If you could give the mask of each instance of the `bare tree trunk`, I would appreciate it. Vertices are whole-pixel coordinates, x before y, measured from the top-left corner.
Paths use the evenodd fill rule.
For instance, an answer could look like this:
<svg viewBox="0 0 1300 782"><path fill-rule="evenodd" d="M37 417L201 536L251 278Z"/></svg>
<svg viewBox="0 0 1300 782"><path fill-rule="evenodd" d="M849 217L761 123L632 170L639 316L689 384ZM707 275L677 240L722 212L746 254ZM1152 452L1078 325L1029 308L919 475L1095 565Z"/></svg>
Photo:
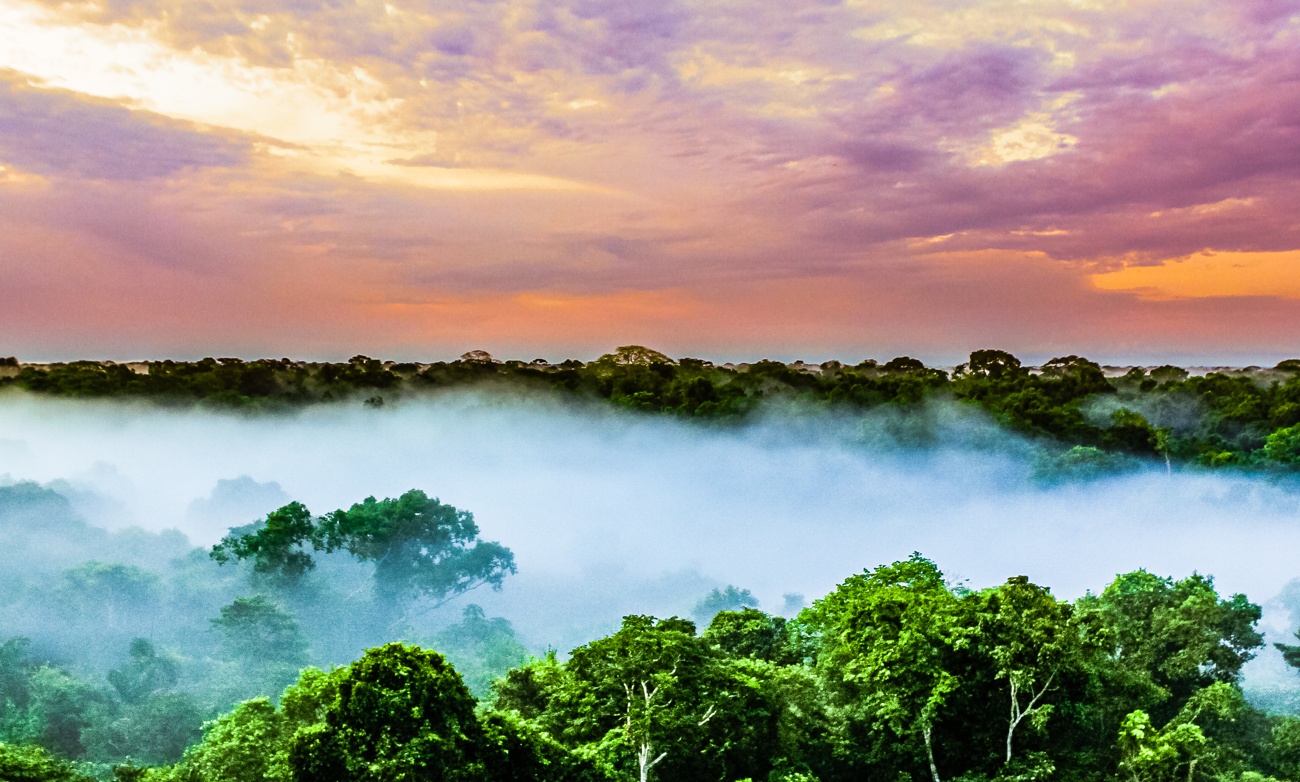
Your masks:
<svg viewBox="0 0 1300 782"><path fill-rule="evenodd" d="M1006 757L1005 762L1010 763L1012 756L1012 748L1013 736L1021 715L1019 707L1017 687L1014 677L1009 677L1010 682L1011 702L1011 717L1006 738Z"/></svg>
<svg viewBox="0 0 1300 782"><path fill-rule="evenodd" d="M932 748L931 735L931 726L927 724L923 729L923 735L927 752L930 770L933 782L941 782L938 772Z"/></svg>

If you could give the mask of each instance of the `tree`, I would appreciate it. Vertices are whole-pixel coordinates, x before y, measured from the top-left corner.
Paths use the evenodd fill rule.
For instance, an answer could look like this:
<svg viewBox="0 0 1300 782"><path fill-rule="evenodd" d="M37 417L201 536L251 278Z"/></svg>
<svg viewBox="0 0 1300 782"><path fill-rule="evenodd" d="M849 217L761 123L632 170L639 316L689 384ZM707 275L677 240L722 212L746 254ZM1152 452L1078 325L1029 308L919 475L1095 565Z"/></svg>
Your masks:
<svg viewBox="0 0 1300 782"><path fill-rule="evenodd" d="M210 621L221 637L221 658L235 665L235 672L229 681L239 687L232 694L245 698L253 694L274 695L295 679L308 660L307 642L294 618L264 596L251 598L239 598L221 609L220 616Z"/></svg>
<svg viewBox="0 0 1300 782"><path fill-rule="evenodd" d="M475 696L481 697L489 694L493 680L527 661L528 651L518 640L510 622L502 617L487 618L481 606L471 604L464 609L461 621L446 628L435 636L434 644L460 672L467 686Z"/></svg>
<svg viewBox="0 0 1300 782"><path fill-rule="evenodd" d="M209 554L220 563L252 559L256 573L278 588L296 586L316 564L308 550L328 552L345 550L360 560L373 563L375 593L388 607L419 598L429 601L425 611L484 584L499 588L505 576L517 571L511 550L497 542L481 541L472 514L428 497L423 491L413 489L396 498L377 500L370 496L362 502L315 519L301 503L291 503L272 513L260 525L232 530Z"/></svg>
<svg viewBox="0 0 1300 782"><path fill-rule="evenodd" d="M1275 642L1274 646L1282 655L1285 662L1291 666L1300 669L1300 645L1291 645ZM1295 634L1296 638L1300 640L1300 629Z"/></svg>
<svg viewBox="0 0 1300 782"><path fill-rule="evenodd" d="M1073 624L1071 606L1055 599L1047 589L1030 583L1027 577L1017 575L1003 585L979 595L979 644L994 662L997 679L1006 680L1010 704L1005 746L1005 763L1012 762L1014 734L1026 718L1036 727L1042 727L1053 709L1045 697L1063 670L1080 663L1081 642Z"/></svg>
<svg viewBox="0 0 1300 782"><path fill-rule="evenodd" d="M252 560L254 573L267 579L277 586L285 587L296 586L315 565L313 558L306 550L307 545L315 545L319 537L312 515L305 506L297 502L292 502L266 515L266 519L253 527L233 530L210 550L211 558L221 564L236 560Z"/></svg>
<svg viewBox="0 0 1300 782"><path fill-rule="evenodd" d="M698 625L707 626L719 612L728 611L736 611L746 608L756 608L760 603L748 589L740 589L733 585L729 585L722 589L714 588L711 592L699 601L692 610L692 614Z"/></svg>
<svg viewBox="0 0 1300 782"><path fill-rule="evenodd" d="M1292 465L1300 464L1300 424L1290 427L1278 429L1269 435L1266 439L1263 449L1265 455L1269 460L1283 464Z"/></svg>
<svg viewBox="0 0 1300 782"><path fill-rule="evenodd" d="M1245 706L1240 691L1226 683L1218 682L1196 693L1172 720L1157 731L1146 711L1138 710L1127 715L1121 725L1118 743L1121 756L1119 771L1135 782L1174 782L1182 766L1187 768L1186 779L1193 782L1198 764L1214 756L1214 747L1196 721L1203 716L1229 718Z"/></svg>
<svg viewBox="0 0 1300 782"><path fill-rule="evenodd" d="M294 665L305 665L307 658L307 644L295 620L263 595L250 598L239 598L221 609L220 617L211 621L222 636L225 659L253 664L277 662Z"/></svg>
<svg viewBox="0 0 1300 782"><path fill-rule="evenodd" d="M807 611L811 623L822 631L822 647L816 663L831 685L837 687L849 701L866 712L876 728L887 728L899 737L913 735L922 739L932 781L940 782L933 740L933 727L943 713L946 702L960 684L952 666L952 652L966 645L969 629L961 621L961 605L934 563L915 553L908 559L851 577Z"/></svg>
<svg viewBox="0 0 1300 782"><path fill-rule="evenodd" d="M704 640L717 646L731 656L785 663L799 662L786 628L787 620L780 616L771 616L754 608L746 607L737 610L726 610L716 613L702 636Z"/></svg>
<svg viewBox="0 0 1300 782"><path fill-rule="evenodd" d="M39 747L29 746L15 746L0 742L0 778L6 782L94 782L93 778L78 772L73 765L50 755Z"/></svg>
<svg viewBox="0 0 1300 782"><path fill-rule="evenodd" d="M438 653L400 644L389 644L366 652L361 659L352 664L339 684L338 697L326 707L323 723L297 730L289 745L289 762L295 782L387 782L400 779L477 780L484 776L486 738L474 712L474 700L456 672Z"/></svg>
<svg viewBox="0 0 1300 782"><path fill-rule="evenodd" d="M562 666L551 657L510 673L497 687L496 708L518 713L574 750L639 779L735 779L767 777L776 748L776 711L766 698L762 685L740 661L733 661L695 634L692 622L676 618L662 619L637 615L625 617L619 631L573 650L570 660Z"/></svg>
<svg viewBox="0 0 1300 782"><path fill-rule="evenodd" d="M177 663L171 658L158 656L151 642L143 638L135 638L130 645L130 659L127 664L108 673L106 677L124 702L130 704L139 703L155 693L172 689L178 681Z"/></svg>
<svg viewBox="0 0 1300 782"><path fill-rule="evenodd" d="M146 608L156 599L159 577L136 566L89 561L66 571L58 588L62 609L89 620L102 623L108 630L116 630L120 624L134 613Z"/></svg>
<svg viewBox="0 0 1300 782"><path fill-rule="evenodd" d="M325 551L345 549L361 560L374 563L377 594L388 600L424 598L439 606L453 597L485 584L499 588L505 576L517 572L512 552L500 543L482 541L471 513L443 503L419 490L411 490L397 498L380 500L370 497L346 510L339 510L325 516L318 527Z"/></svg>
<svg viewBox="0 0 1300 782"><path fill-rule="evenodd" d="M613 353L602 355L595 363L605 363L628 366L628 365L675 364L674 360L661 352L638 345L630 345L617 348Z"/></svg>
<svg viewBox="0 0 1300 782"><path fill-rule="evenodd" d="M1236 684L1242 668L1264 640L1254 627L1261 617L1261 609L1239 593L1220 600L1210 577L1194 574L1179 581L1158 577L1144 570L1118 576L1100 595L1081 598L1075 607L1100 622L1107 654L1116 673L1124 678L1149 688L1145 706L1157 717L1171 718L1197 690L1218 682Z"/></svg>

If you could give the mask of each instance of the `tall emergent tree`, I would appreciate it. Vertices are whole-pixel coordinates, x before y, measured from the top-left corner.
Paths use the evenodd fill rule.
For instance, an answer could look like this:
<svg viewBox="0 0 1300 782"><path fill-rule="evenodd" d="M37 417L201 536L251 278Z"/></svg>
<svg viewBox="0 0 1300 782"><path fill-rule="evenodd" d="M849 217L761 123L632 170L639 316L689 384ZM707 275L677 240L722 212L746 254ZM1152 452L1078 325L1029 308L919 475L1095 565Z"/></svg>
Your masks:
<svg viewBox="0 0 1300 782"><path fill-rule="evenodd" d="M1012 762L1014 733L1026 719L1036 726L1044 724L1054 707L1048 701L1048 694L1057 678L1068 669L1079 667L1084 644L1069 604L1056 600L1046 588L1033 584L1024 576L1016 576L1001 586L976 596L980 602L979 619L979 644L992 660L996 669L996 679L1006 680L1009 697L1009 715L1005 747L1005 762Z"/></svg>
<svg viewBox="0 0 1300 782"><path fill-rule="evenodd" d="M311 552L347 551L361 561L373 563L375 595L390 606L425 601L426 608L437 606L458 595L485 584L498 589L506 575L517 572L512 552L501 543L481 540L473 515L413 489L396 498L377 500L371 496L345 510L340 509L320 517L313 517L305 506L295 501L273 512L260 524L233 530L210 553L218 563L252 560L254 573L278 586L296 586L315 565Z"/></svg>
<svg viewBox="0 0 1300 782"><path fill-rule="evenodd" d="M816 602L807 613L811 622L822 631L822 647L816 663L851 706L861 708L876 728L887 728L900 737L916 736L922 740L933 782L941 782L933 740L933 728L958 684L952 653L966 645L970 632L962 618L962 605L934 563L915 552L910 558L847 578L834 592Z"/></svg>

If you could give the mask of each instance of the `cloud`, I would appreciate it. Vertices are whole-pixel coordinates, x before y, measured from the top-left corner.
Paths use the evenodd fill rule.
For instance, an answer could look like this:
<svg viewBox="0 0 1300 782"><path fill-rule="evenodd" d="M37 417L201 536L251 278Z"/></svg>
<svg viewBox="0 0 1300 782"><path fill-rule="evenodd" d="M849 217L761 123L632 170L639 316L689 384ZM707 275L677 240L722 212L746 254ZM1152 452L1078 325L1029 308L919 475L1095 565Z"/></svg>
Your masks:
<svg viewBox="0 0 1300 782"><path fill-rule="evenodd" d="M114 180L131 180L170 177L192 168L241 166L247 159L252 147L248 139L231 134L203 131L194 125L144 111L132 110L114 102L89 98L70 91L41 88L15 72L0 72L0 162L42 175Z"/></svg>
<svg viewBox="0 0 1300 782"><path fill-rule="evenodd" d="M768 317L764 285L880 291L929 312L930 289L908 282L956 272L944 258L977 257L982 288L1032 284L1025 301L1069 294L1080 335L1110 333L1105 319L1118 310L1183 323L1176 310L1090 289L1087 275L1130 265L1162 265L1198 252L1286 252L1300 247L1300 109L1300 29L1284 4L1262 0L1229 8L1203 1L1189 5L918 3L902 7L824 2L631 5L603 0L442 4L436 14L418 5L224 0L172 4L148 1L45 5L23 23L52 40L95 40L111 79L75 83L124 100L109 102L8 80L1 95L20 119L0 123L0 141L15 172L0 174L0 190L43 243L226 276L229 290L210 287L195 312L262 312L300 273L315 280L297 298L352 312L405 306L395 345L417 342L429 311L496 306L532 313L525 301L607 302L681 295L686 303L737 301L733 314L759 329ZM20 184L21 172L99 180L91 195ZM180 301L201 295L178 277L155 289ZM296 148L249 142L255 132L291 140ZM49 84L71 83L73 77L50 65ZM500 324L509 319L484 310L469 319ZM592 321L573 313L572 339ZM169 117L239 128L245 136ZM1025 319L1047 317L1023 301Z"/></svg>

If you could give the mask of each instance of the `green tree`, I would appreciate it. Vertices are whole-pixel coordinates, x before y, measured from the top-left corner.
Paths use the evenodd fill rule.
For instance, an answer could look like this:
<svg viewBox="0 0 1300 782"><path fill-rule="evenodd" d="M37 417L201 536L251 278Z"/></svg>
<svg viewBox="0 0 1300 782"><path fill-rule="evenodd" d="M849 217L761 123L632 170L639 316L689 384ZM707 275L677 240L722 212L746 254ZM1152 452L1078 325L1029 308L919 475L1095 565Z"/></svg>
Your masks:
<svg viewBox="0 0 1300 782"><path fill-rule="evenodd" d="M224 655L228 660L257 665L272 662L299 666L307 664L307 643L295 620L263 595L250 598L239 598L221 609L220 616L212 621L222 637Z"/></svg>
<svg viewBox="0 0 1300 782"><path fill-rule="evenodd" d="M0 742L0 780L7 782L94 782L94 778L81 773L71 764L52 756L40 748L32 746L17 746Z"/></svg>
<svg viewBox="0 0 1300 782"><path fill-rule="evenodd" d="M767 776L777 747L777 716L760 680L740 661L732 661L711 644L695 635L692 622L675 618L660 620L646 616L627 616L618 631L574 650L568 663L560 665L552 656L511 672L497 687L496 709L515 711L578 753L599 759L607 766L640 779L736 779Z"/></svg>
<svg viewBox="0 0 1300 782"><path fill-rule="evenodd" d="M1198 764L1214 759L1218 753L1196 720L1205 717L1229 718L1244 707L1239 690L1228 684L1219 682L1197 692L1171 721L1157 731L1146 711L1138 710L1127 715L1121 725L1118 742L1121 758L1118 771L1135 782L1172 782L1181 775L1181 768L1186 767L1186 779L1191 782L1195 779Z"/></svg>
<svg viewBox="0 0 1300 782"><path fill-rule="evenodd" d="M135 638L130 645L130 659L127 664L108 673L106 677L124 703L132 704L139 703L151 695L172 689L178 682L178 672L175 660L157 654L153 644L145 638Z"/></svg>
<svg viewBox="0 0 1300 782"><path fill-rule="evenodd" d="M744 608L756 608L760 603L748 589L741 589L731 584L722 589L714 588L710 593L696 603L692 611L692 615L698 625L707 626L720 611L738 611Z"/></svg>
<svg viewBox="0 0 1300 782"><path fill-rule="evenodd" d="M220 616L210 621L221 637L221 657L236 668L231 682L239 688L237 692L246 698L250 694L275 694L296 679L308 660L307 642L294 618L263 595L250 598L239 598L221 609Z"/></svg>
<svg viewBox="0 0 1300 782"><path fill-rule="evenodd" d="M1075 606L1099 622L1111 672L1129 682L1132 692L1147 692L1131 708L1146 708L1158 719L1171 719L1196 691L1217 682L1236 684L1244 665L1264 640L1254 627L1261 617L1261 609L1239 593L1220 600L1210 577L1194 574L1179 581L1158 577L1144 570L1118 576L1101 594L1082 597Z"/></svg>
<svg viewBox="0 0 1300 782"><path fill-rule="evenodd" d="M254 573L281 587L297 586L306 574L316 566L306 547L317 543L319 539L318 531L310 511L302 503L292 502L267 515L265 520L248 528L234 529L210 551L211 558L221 564L236 560L252 560Z"/></svg>
<svg viewBox="0 0 1300 782"><path fill-rule="evenodd" d="M817 665L829 682L867 714L876 728L887 728L899 737L916 736L922 740L932 780L940 782L932 731L950 696L960 685L951 654L967 644L970 632L962 617L962 606L933 562L915 553L908 559L850 577L806 612L810 622L821 630L822 640Z"/></svg>
<svg viewBox="0 0 1300 782"><path fill-rule="evenodd" d="M1047 697L1055 681L1066 670L1080 665L1083 646L1069 605L1055 599L1047 589L1031 583L1026 576L1010 578L1004 585L979 595L979 646L993 661L996 671L995 678L1006 681L1010 704L1005 746L1005 763L1012 763L1014 734L1024 720L1041 729L1054 709Z"/></svg>
<svg viewBox="0 0 1300 782"><path fill-rule="evenodd" d="M505 576L517 571L510 549L498 543L482 541L471 513L443 503L419 490L411 490L397 498L380 500L370 497L346 510L337 510L321 520L320 531L325 550L345 549L363 561L374 563L376 588L381 598L395 601L423 597L437 606L456 596L484 584L499 588Z"/></svg>
<svg viewBox="0 0 1300 782"><path fill-rule="evenodd" d="M325 708L323 723L297 730L289 745L289 762L295 782L393 782L404 779L479 780L486 773L484 732L474 714L474 700L453 668L439 654L397 643L370 650L350 667L339 685L337 698Z"/></svg>
<svg viewBox="0 0 1300 782"><path fill-rule="evenodd" d="M1276 430L1267 437L1263 449L1265 455L1270 461L1288 465L1300 464L1300 424Z"/></svg>
<svg viewBox="0 0 1300 782"><path fill-rule="evenodd" d="M524 663L528 657L528 651L518 640L510 621L500 617L488 618L480 606L472 604L464 608L461 621L446 628L435 636L434 645L460 672L467 686L477 698L490 694L492 681L503 675L509 670Z"/></svg>
<svg viewBox="0 0 1300 782"><path fill-rule="evenodd" d="M1291 645L1275 642L1274 646L1282 655L1285 662L1289 665L1296 668L1300 668L1300 645ZM1295 634L1296 638L1300 641L1300 629Z"/></svg>
<svg viewBox="0 0 1300 782"><path fill-rule="evenodd" d="M157 598L159 577L136 566L88 561L64 572L62 581L56 589L61 609L80 619L101 623L108 630L115 630L134 614L150 612Z"/></svg>

